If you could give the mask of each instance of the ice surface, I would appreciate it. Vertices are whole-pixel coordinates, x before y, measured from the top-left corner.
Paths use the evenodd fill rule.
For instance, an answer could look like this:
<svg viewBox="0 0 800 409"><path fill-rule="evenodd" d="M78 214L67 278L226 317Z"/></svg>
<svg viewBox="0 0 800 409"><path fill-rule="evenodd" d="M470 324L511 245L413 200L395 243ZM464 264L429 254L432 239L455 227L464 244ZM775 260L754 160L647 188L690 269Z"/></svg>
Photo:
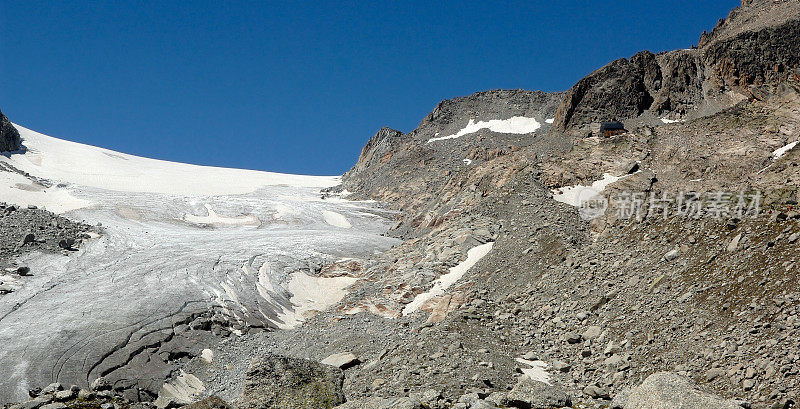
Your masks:
<svg viewBox="0 0 800 409"><path fill-rule="evenodd" d="M205 310L214 309L235 320L283 329L298 324L314 310L321 310L338 302L355 279L351 277L325 278L315 277L316 266L345 257L363 258L396 244L398 240L380 235L392 225L387 212L368 202L320 198L320 188L338 183L338 177L305 176L198 166L142 158L53 138L18 126L27 151L0 157L0 201L39 206L91 224L102 223L103 235L87 242L74 254L32 254L19 261L31 267L33 276L24 278L20 290L0 297L0 361L0 403L25 399L30 388L56 382L86 386L88 381L115 367L110 353ZM186 385L175 384L173 393L184 394Z"/></svg>

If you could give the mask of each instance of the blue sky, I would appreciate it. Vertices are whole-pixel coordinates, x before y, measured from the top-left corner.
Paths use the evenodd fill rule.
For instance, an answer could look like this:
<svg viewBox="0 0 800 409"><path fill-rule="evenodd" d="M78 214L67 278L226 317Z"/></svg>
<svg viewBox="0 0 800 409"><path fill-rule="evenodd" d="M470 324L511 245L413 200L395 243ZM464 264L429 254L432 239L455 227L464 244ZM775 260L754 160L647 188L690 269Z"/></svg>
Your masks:
<svg viewBox="0 0 800 409"><path fill-rule="evenodd" d="M733 0L693 1L606 1L490 2L486 1L322 2L259 1L68 2L8 0L0 2L0 108L12 121L53 136L143 156L199 164L309 174L340 174L351 167L366 140L383 125L408 132L441 100L489 89L509 88L565 90L589 72L617 58L628 57L641 50L660 51L688 47L740 2Z"/></svg>

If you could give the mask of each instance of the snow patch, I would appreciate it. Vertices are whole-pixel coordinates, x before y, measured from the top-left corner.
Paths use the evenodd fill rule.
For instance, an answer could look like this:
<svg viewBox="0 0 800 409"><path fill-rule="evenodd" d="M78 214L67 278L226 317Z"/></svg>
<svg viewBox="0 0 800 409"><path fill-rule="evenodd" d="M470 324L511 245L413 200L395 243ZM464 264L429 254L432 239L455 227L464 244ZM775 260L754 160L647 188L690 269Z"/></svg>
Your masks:
<svg viewBox="0 0 800 409"><path fill-rule="evenodd" d="M321 277L311 276L301 272L295 272L284 288L292 294L290 301L293 307L293 312L284 311L279 317L284 324L278 326L284 329L294 328L316 312L326 310L340 301L347 293L346 289L356 282L357 278L344 276L338 277Z"/></svg>
<svg viewBox="0 0 800 409"><path fill-rule="evenodd" d="M443 275L434 281L433 287L427 292L419 294L415 297L413 301L405 306L402 312L404 316L411 314L419 309L424 303L433 298L442 295L451 286L461 278L464 274L487 254L492 248L494 242L490 242L471 248L467 254L467 259L455 266L449 269L449 273Z"/></svg>
<svg viewBox="0 0 800 409"><path fill-rule="evenodd" d="M666 124L670 124L674 123L685 122L685 120L673 120L665 118L660 118L661 121Z"/></svg>
<svg viewBox="0 0 800 409"><path fill-rule="evenodd" d="M142 192L192 196L202 196L251 193L264 186L284 185L321 188L333 186L339 183L339 177L308 176L193 165L139 157L92 146L58 139L16 125L27 151L23 154L13 154L0 160L20 170L38 177L58 182L121 192Z"/></svg>
<svg viewBox="0 0 800 409"><path fill-rule="evenodd" d="M464 160L463 158L463 163L468 166L472 164L473 161L471 159L465 158Z"/></svg>
<svg viewBox="0 0 800 409"><path fill-rule="evenodd" d="M429 143L441 140L454 139L469 134L474 133L482 129L488 129L493 132L512 134L522 134L533 133L542 126L536 119L521 116L518 116L503 120L494 120L474 122L471 118L466 127L462 129L457 133L452 135L432 138L427 141Z"/></svg>
<svg viewBox="0 0 800 409"><path fill-rule="evenodd" d="M554 200L576 207L580 207L580 198L583 191L590 189L596 193L601 192L610 184L622 179L626 176L614 176L607 173L603 175L603 179L593 182L590 186L580 185L568 186L551 190Z"/></svg>
<svg viewBox="0 0 800 409"><path fill-rule="evenodd" d="M772 155L773 159L777 159L784 155L787 152L792 149L797 145L798 141L796 141L788 144L780 148L773 151Z"/></svg>
<svg viewBox="0 0 800 409"><path fill-rule="evenodd" d="M0 171L0 197L3 201L23 207L30 205L34 205L58 214L91 206L93 202L86 200L77 198L72 195L70 187L64 187L54 186L46 188L17 173ZM0 159L6 160L8 159L0 155ZM12 159L16 156L12 154Z"/></svg>
<svg viewBox="0 0 800 409"><path fill-rule="evenodd" d="M210 349L203 349L201 352L201 358L204 362L209 363L209 364L213 362L214 352Z"/></svg>
<svg viewBox="0 0 800 409"><path fill-rule="evenodd" d="M552 124L554 122L554 118L548 118L544 120L546 121L545 122L549 124Z"/></svg>
<svg viewBox="0 0 800 409"><path fill-rule="evenodd" d="M184 219L185 221L196 224L220 226L260 226L260 220L256 217L252 215L245 215L233 217L230 217L217 214L208 204L203 205L207 209L208 215L206 216L199 216L192 214L185 214Z"/></svg>
<svg viewBox="0 0 800 409"><path fill-rule="evenodd" d="M351 228L352 226L350 222L348 221L346 217L339 213L335 212L324 210L322 212L325 222L330 225L337 227L344 228Z"/></svg>
<svg viewBox="0 0 800 409"><path fill-rule="evenodd" d="M550 376L546 369L548 365L547 363L539 360L532 361L521 358L516 358L516 361L521 364L530 367L521 369L522 373L530 379L536 381L551 385L550 380Z"/></svg>
<svg viewBox="0 0 800 409"><path fill-rule="evenodd" d="M188 404L193 403L196 398L206 390L205 386L201 380L195 376L182 370L180 374L175 380L164 384L158 398L155 402L157 406L161 405L165 406L171 398L182 404Z"/></svg>

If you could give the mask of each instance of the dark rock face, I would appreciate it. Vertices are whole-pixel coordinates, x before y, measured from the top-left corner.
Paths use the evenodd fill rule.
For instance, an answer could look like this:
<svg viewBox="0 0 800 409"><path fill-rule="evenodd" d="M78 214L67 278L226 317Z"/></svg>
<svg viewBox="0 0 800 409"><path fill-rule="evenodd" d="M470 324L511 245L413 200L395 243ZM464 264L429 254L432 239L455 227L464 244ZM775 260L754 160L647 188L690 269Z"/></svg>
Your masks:
<svg viewBox="0 0 800 409"><path fill-rule="evenodd" d="M0 111L0 152L16 151L20 149L21 143L20 136L18 132L8 119Z"/></svg>
<svg viewBox="0 0 800 409"><path fill-rule="evenodd" d="M344 375L342 371L337 368L327 365L323 365L314 361L274 355L268 355L252 362L246 373L243 393L238 405L239 409L319 409L332 408L344 402L343 385Z"/></svg>
<svg viewBox="0 0 800 409"><path fill-rule="evenodd" d="M650 108L654 101L653 93L660 89L662 80L661 71L655 55L651 52L643 51L629 59L619 59L594 72L581 80L567 92L556 113L554 128L561 131L593 122L605 122L637 116Z"/></svg>
<svg viewBox="0 0 800 409"><path fill-rule="evenodd" d="M779 83L796 74L800 66L800 12L797 2L746 2L745 8L735 9L727 20L720 20L712 33L701 36L701 48L674 51L655 55L647 51L638 53L629 59L616 60L583 78L567 92L556 114L553 130L576 135L587 135L591 123L638 118L646 113L656 116L669 115L684 117L698 117L717 112L743 99L753 97L753 91L747 87ZM732 91L737 97L725 96Z"/></svg>
<svg viewBox="0 0 800 409"><path fill-rule="evenodd" d="M789 22L780 26L768 28L757 32L745 32L733 38L715 43L706 50L705 57L707 65L713 68L714 73L728 86L739 86L756 85L785 80L790 71L796 71L800 65L800 19Z"/></svg>
<svg viewBox="0 0 800 409"><path fill-rule="evenodd" d="M667 54L656 55L647 51L641 52L628 59L617 60L585 77L568 91L557 112L553 129L561 132L573 130L583 134L588 133L588 124L593 123L635 118L647 112L657 115L673 113L683 115L703 102L703 88L705 79L705 66L696 50L680 50Z"/></svg>

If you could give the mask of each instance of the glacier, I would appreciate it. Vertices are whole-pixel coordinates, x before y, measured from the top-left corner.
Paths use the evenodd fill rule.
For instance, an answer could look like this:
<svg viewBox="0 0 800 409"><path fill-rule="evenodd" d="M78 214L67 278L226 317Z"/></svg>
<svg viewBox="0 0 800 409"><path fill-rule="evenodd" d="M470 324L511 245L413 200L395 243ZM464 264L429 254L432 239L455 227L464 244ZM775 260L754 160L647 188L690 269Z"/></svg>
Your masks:
<svg viewBox="0 0 800 409"><path fill-rule="evenodd" d="M234 335L252 328L277 329L294 327L315 311L328 308L340 300L357 279L353 274L336 277L318 277L320 268L342 258L363 259L397 244L398 240L381 235L392 225L392 213L373 202L322 197L319 190L339 184L339 177L307 176L201 166L149 159L55 138L18 126L25 150L0 157L0 200L20 205L34 205L99 227L100 233L87 241L73 254L28 254L18 262L30 266L34 276L21 281L15 292L0 297L0 364L0 402L27 399L27 389L55 382L85 386L100 375L130 387L132 374L147 373L156 384L176 369L166 357L163 363L145 353L174 340L193 318L210 311L229 320ZM201 337L192 346L199 355L207 347Z"/></svg>

